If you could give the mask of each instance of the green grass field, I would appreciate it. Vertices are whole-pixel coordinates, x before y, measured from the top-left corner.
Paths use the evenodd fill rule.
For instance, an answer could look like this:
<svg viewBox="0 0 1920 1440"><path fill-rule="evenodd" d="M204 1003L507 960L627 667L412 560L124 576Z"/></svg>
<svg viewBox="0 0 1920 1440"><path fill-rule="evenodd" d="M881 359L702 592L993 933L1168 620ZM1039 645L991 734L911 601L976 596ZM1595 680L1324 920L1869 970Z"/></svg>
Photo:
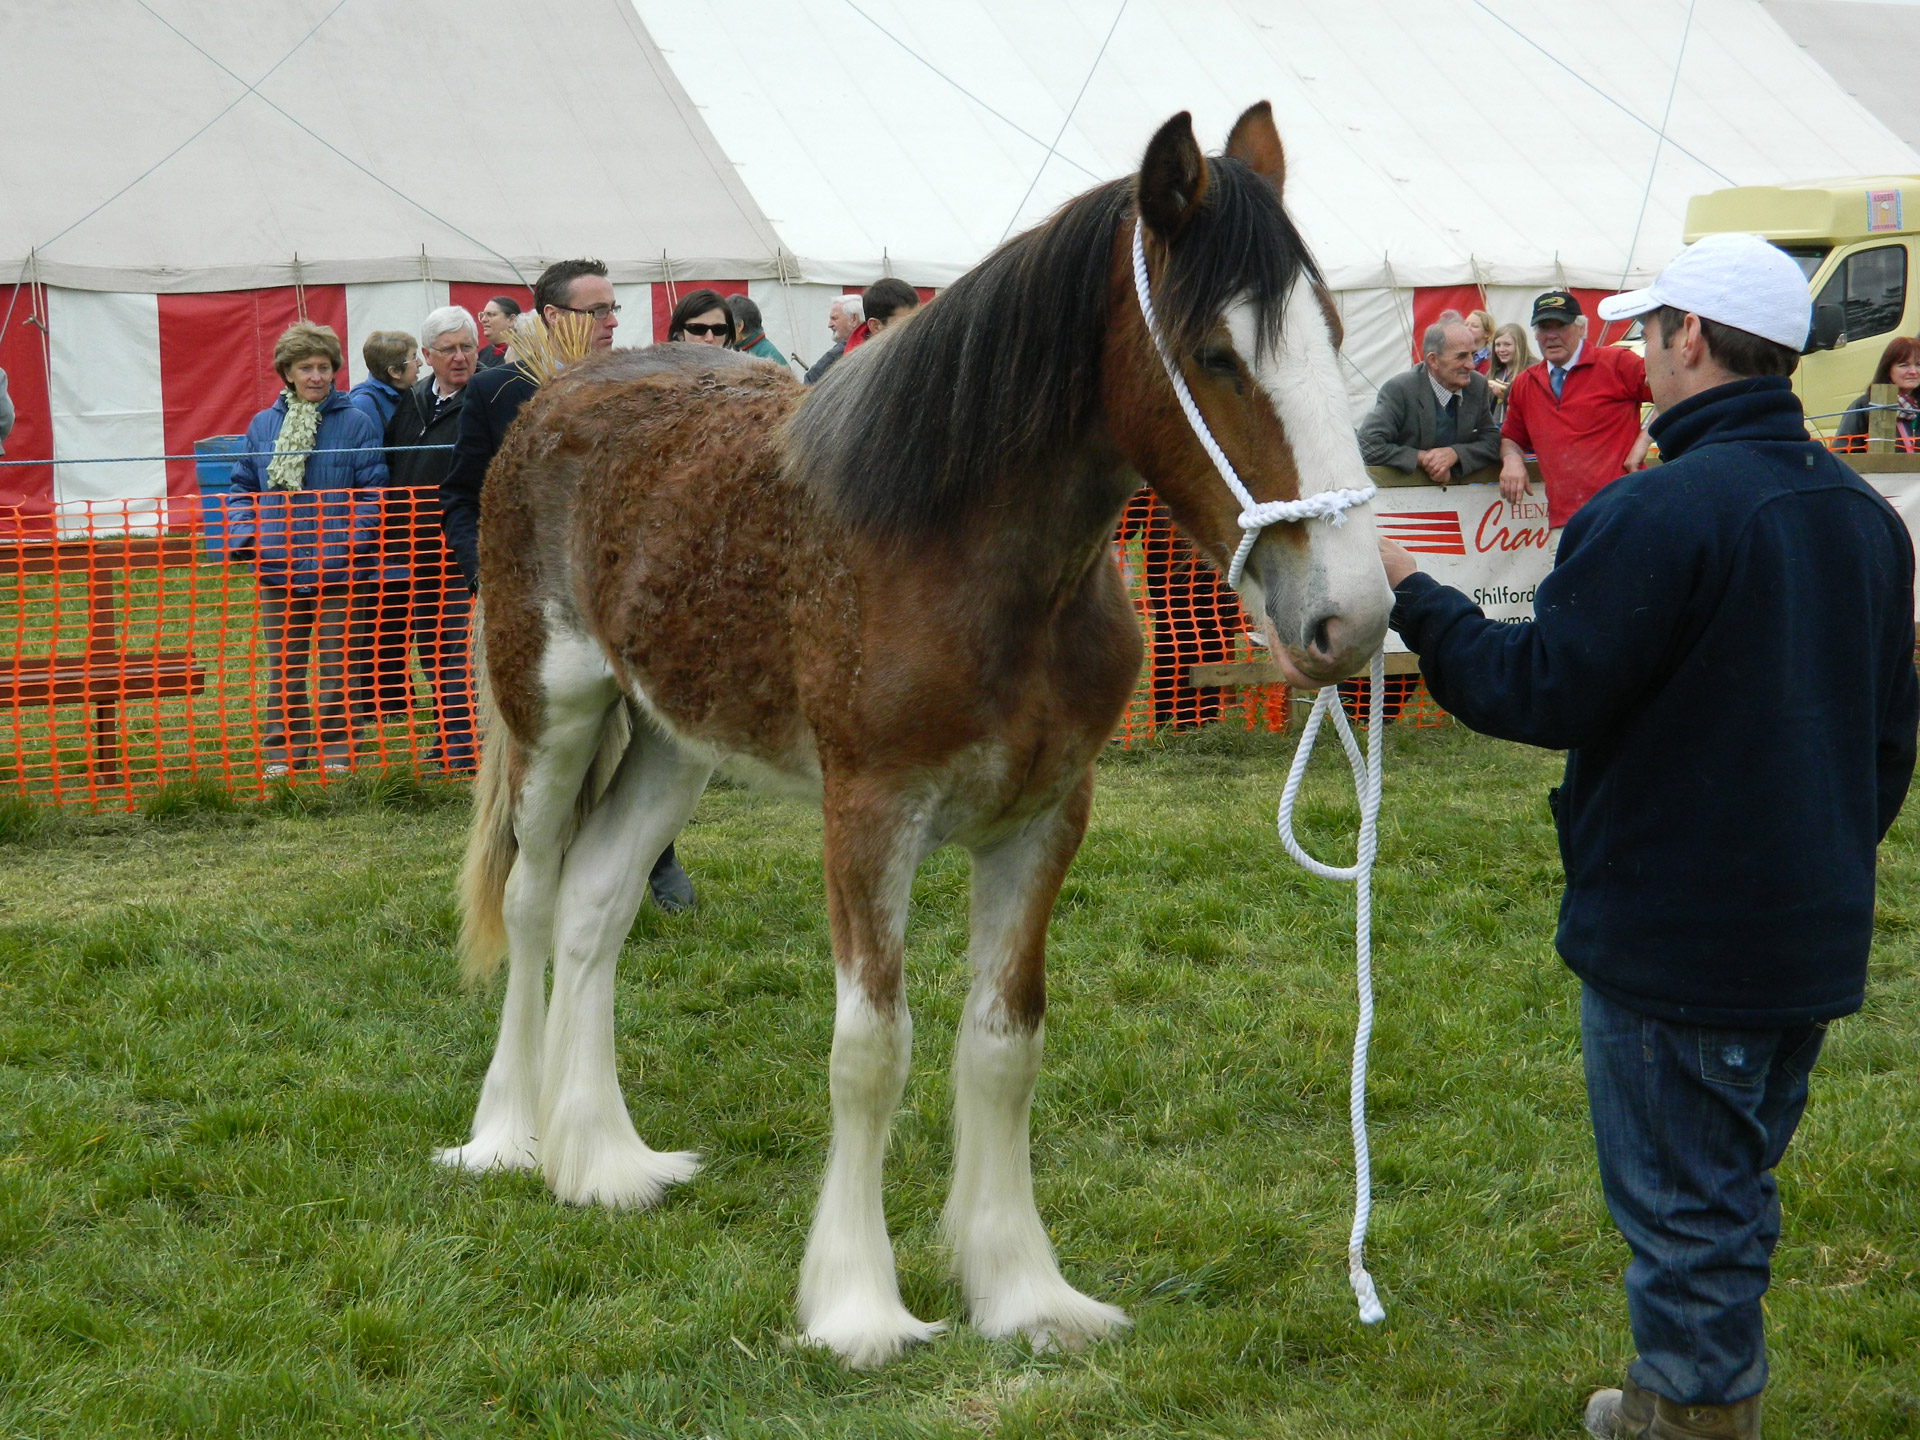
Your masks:
<svg viewBox="0 0 1920 1440"><path fill-rule="evenodd" d="M1039 1198L1070 1279L1134 1316L1125 1338L1073 1356L984 1340L964 1326L935 1232L949 1160L946 1066L964 987L965 857L944 852L923 870L908 945L918 1062L888 1159L888 1206L908 1305L957 1329L881 1372L856 1374L793 1342L792 1289L825 1151L832 990L813 811L729 788L710 793L681 845L703 901L692 916L641 915L623 960L618 1037L623 1080L640 1130L655 1146L703 1150L705 1171L651 1214L564 1209L527 1177L464 1178L429 1163L431 1147L462 1139L493 1037L497 999L461 993L450 953L464 802L384 782L224 809L215 795L171 794L146 817L0 811L0 1247L0 1435L1573 1437L1587 1390L1616 1379L1630 1351L1618 1279L1626 1258L1598 1199L1579 1075L1575 983L1550 952L1559 873L1543 796L1559 760L1448 729L1391 734L1379 887L1379 1017L1372 1096L1377 1197L1370 1261L1390 1314L1377 1330L1358 1325L1343 1268L1352 1191L1344 1096L1352 1025L1350 892L1296 872L1271 824L1291 739L1220 730L1105 761L1093 824L1054 921L1048 1054L1035 1111ZM1909 813L1883 853L1880 926L1867 1011L1835 1026L1782 1180L1787 1216L1769 1307L1774 1345L1769 1437L1920 1436L1920 819ZM1345 853L1354 810L1328 757L1302 805L1310 845Z"/></svg>

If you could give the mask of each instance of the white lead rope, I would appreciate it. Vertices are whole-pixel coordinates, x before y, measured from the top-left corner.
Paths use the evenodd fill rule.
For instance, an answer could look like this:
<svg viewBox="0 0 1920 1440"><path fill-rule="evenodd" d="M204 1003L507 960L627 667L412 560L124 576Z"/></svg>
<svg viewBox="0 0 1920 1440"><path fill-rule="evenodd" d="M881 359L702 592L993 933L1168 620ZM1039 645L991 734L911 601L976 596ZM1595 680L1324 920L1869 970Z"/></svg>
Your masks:
<svg viewBox="0 0 1920 1440"><path fill-rule="evenodd" d="M1356 885L1356 943L1359 1011L1350 1084L1350 1117L1356 1165L1356 1208L1349 1241L1349 1276L1364 1324L1382 1322L1385 1315L1362 1255L1371 1210L1370 1159L1365 1120L1366 1067L1373 1019L1370 924L1371 884L1381 786L1380 758L1384 657L1376 653L1371 666L1369 741L1364 760L1339 702L1337 686L1321 688L1294 757L1280 803L1278 825L1281 840L1295 860L1314 875ZM1141 223L1136 216L1131 255L1136 293L1145 324L1188 422L1221 477L1240 504L1243 536L1229 566L1228 585L1237 587L1246 560L1263 529L1270 524L1324 519L1334 527L1345 524L1345 510L1372 499L1377 487L1328 490L1294 501L1255 502L1209 430L1157 325L1151 299ZM1328 867L1305 853L1292 834L1292 809L1324 715L1331 706L1353 771L1362 816L1356 862L1351 867Z"/></svg>
<svg viewBox="0 0 1920 1440"><path fill-rule="evenodd" d="M1371 1211L1370 1159L1365 1112L1366 1077L1373 1016L1371 969L1371 875L1377 847L1377 824L1381 793L1381 737L1383 713L1384 655L1376 652L1369 671L1368 741L1364 760L1339 699L1337 685L1319 690L1290 767L1279 805L1277 827L1281 841L1294 860L1310 873L1329 880L1356 885L1356 967L1359 1007L1350 1078L1349 1108L1356 1177L1356 1201L1348 1248L1349 1277L1364 1324L1382 1322L1385 1313L1364 1262L1364 1247ZM1342 867L1327 865L1308 854L1293 834L1293 810L1322 721L1331 710L1353 775L1361 815L1355 864Z"/></svg>

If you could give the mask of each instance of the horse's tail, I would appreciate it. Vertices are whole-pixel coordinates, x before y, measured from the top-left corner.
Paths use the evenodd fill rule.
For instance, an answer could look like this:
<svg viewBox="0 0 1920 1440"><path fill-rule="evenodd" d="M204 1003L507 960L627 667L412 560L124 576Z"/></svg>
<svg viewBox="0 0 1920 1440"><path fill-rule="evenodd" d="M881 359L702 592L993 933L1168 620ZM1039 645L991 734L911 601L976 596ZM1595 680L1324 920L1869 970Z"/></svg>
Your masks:
<svg viewBox="0 0 1920 1440"><path fill-rule="evenodd" d="M487 671L480 606L475 603L468 631L472 637L471 664L481 738L481 761L473 792L470 831L459 880L462 920L459 946L464 983L477 987L493 979L508 948L503 909L504 892L518 849L513 826L513 804L510 754L515 742L492 702L490 681Z"/></svg>

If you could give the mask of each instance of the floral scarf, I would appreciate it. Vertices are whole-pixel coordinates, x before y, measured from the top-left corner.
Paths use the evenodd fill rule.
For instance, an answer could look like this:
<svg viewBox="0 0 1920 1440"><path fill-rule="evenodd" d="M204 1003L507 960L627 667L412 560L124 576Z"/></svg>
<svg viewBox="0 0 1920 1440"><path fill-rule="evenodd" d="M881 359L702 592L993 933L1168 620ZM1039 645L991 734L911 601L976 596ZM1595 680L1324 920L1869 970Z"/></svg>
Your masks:
<svg viewBox="0 0 1920 1440"><path fill-rule="evenodd" d="M316 442L321 403L299 400L290 388L285 394L287 413L276 440L267 471L267 485L270 489L296 491L303 489L306 462Z"/></svg>

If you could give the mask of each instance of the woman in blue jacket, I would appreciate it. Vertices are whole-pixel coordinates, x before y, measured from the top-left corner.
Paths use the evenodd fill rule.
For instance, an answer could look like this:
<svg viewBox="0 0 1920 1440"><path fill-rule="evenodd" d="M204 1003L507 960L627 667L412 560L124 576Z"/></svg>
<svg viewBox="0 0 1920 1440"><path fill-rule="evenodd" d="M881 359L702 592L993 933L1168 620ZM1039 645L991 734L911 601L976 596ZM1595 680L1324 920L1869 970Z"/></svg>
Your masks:
<svg viewBox="0 0 1920 1440"><path fill-rule="evenodd" d="M402 396L418 379L420 360L417 343L409 333L396 331L374 331L363 344L363 358L367 367L367 377L347 392L349 401L367 415L383 433Z"/></svg>
<svg viewBox="0 0 1920 1440"><path fill-rule="evenodd" d="M338 338L330 328L300 320L279 337L273 355L274 368L287 389L247 427L245 452L234 468L229 524L231 559L254 561L270 674L266 732L262 746L266 775L279 776L318 757L328 773L345 773L352 755L344 686L350 598L357 571L377 562L378 491L388 480L380 430L333 385L343 359Z"/></svg>

